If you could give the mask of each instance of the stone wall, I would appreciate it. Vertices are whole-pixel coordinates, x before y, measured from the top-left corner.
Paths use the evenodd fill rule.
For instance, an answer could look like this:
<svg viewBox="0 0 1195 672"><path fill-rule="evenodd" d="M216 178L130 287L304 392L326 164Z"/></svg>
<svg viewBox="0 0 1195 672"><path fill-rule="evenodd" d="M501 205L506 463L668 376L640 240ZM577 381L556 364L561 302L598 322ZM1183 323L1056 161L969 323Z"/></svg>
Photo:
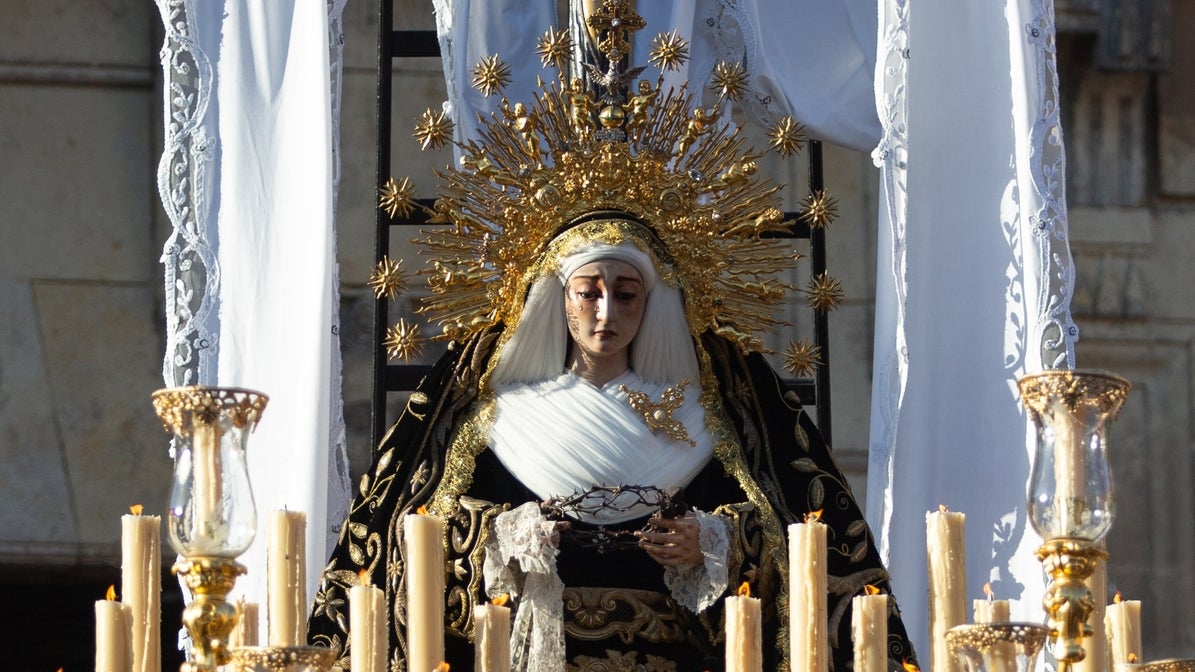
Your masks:
<svg viewBox="0 0 1195 672"><path fill-rule="evenodd" d="M90 620L90 601L101 596L118 562L119 516L133 503L161 512L170 477L167 441L149 405L149 394L161 385L162 317L160 249L168 230L156 196L155 171L161 149L160 18L153 3L122 0L0 0L0 173L0 445L0 584L12 589L54 566L55 583L78 582L80 618ZM1132 379L1136 387L1112 432L1120 517L1110 539L1112 586L1146 602L1146 656L1194 655L1195 624L1180 604L1195 595L1195 578L1187 568L1195 554L1195 502L1192 497L1192 336L1195 332L1195 268L1186 259L1195 251L1195 104L1188 83L1195 78L1195 48L1174 40L1165 69L1099 69L1090 32L1099 29L1098 0L1071 1L1081 30L1062 45L1073 247L1079 274L1073 309L1082 331L1079 366L1114 370ZM375 3L351 0L345 11L346 46L339 223L346 414L354 473L368 462L371 295L363 286L373 259L376 30ZM826 184L839 201L841 214L829 235L831 273L842 281L848 298L831 321L835 450L862 496L869 413L877 176L868 156L827 147ZM444 97L438 62L403 62L395 65L394 173L411 175L423 195L431 192L432 169L450 156L420 154L409 136L413 118ZM799 162L764 167L779 182L789 183L790 209L804 196L805 170ZM432 28L429 3L405 0L395 12L397 28ZM1174 3L1171 30L1195 26L1195 6ZM395 254L405 247L396 235Z"/></svg>

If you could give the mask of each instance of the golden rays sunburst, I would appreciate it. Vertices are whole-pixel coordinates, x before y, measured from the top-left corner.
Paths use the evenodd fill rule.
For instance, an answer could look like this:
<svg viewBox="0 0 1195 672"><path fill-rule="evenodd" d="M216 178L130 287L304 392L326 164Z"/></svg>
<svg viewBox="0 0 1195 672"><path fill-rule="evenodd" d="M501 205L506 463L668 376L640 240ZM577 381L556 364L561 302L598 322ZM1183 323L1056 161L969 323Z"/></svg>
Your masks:
<svg viewBox="0 0 1195 672"><path fill-rule="evenodd" d="M724 98L733 101L739 101L746 91L748 80L747 74L741 63L724 61L717 64L714 70L710 88Z"/></svg>
<svg viewBox="0 0 1195 672"><path fill-rule="evenodd" d="M384 256L382 260L377 263L371 274L367 284L374 292L376 298L380 299L384 297L392 301L409 288L409 275L402 267L403 261L393 262L388 256Z"/></svg>
<svg viewBox="0 0 1195 672"><path fill-rule="evenodd" d="M421 150L436 150L451 142L454 131L454 124L443 109L436 113L429 107L421 116L415 127L413 135L420 144Z"/></svg>
<svg viewBox="0 0 1195 672"><path fill-rule="evenodd" d="M663 71L676 71L688 60L688 43L674 29L671 33L660 33L651 42L648 62Z"/></svg>
<svg viewBox="0 0 1195 672"><path fill-rule="evenodd" d="M795 377L810 377L822 363L821 356L821 348L805 340L791 340L786 347L783 356L783 366L785 370Z"/></svg>
<svg viewBox="0 0 1195 672"><path fill-rule="evenodd" d="M511 71L509 65L499 59L498 55L494 54L480 61L472 70L472 85L485 96L488 97L502 90L511 80Z"/></svg>
<svg viewBox="0 0 1195 672"><path fill-rule="evenodd" d="M553 65L559 71L563 72L571 56L574 45L570 34L567 30L557 31L553 28L549 28L538 40L536 52L544 66Z"/></svg>
<svg viewBox="0 0 1195 672"><path fill-rule="evenodd" d="M824 271L812 279L805 291L807 304L816 311L823 312L834 310L840 305L844 297L841 282Z"/></svg>
<svg viewBox="0 0 1195 672"><path fill-rule="evenodd" d="M785 116L769 128L768 134L770 146L776 150L781 156L786 158L801 151L805 143L805 136L804 127L790 116Z"/></svg>
<svg viewBox="0 0 1195 672"><path fill-rule="evenodd" d="M799 217L813 228L825 228L838 217L838 201L824 190L820 190L806 196L801 203L805 212Z"/></svg>
<svg viewBox="0 0 1195 672"><path fill-rule="evenodd" d="M383 344L390 359L402 359L406 362L419 357L423 352L425 340L420 331L419 325L406 323L405 319L400 319L398 323L388 328Z"/></svg>
<svg viewBox="0 0 1195 672"><path fill-rule="evenodd" d="M400 180L395 180L392 176L379 191L379 207L385 210L391 219L398 217L408 217L414 209L415 193L414 187L408 177L404 177Z"/></svg>

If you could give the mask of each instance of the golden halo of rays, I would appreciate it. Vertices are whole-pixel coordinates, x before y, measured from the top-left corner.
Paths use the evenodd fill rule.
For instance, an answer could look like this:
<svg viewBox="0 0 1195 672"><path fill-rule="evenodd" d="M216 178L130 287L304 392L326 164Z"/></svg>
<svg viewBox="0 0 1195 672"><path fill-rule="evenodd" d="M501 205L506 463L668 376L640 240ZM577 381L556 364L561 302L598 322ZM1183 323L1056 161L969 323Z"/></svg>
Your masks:
<svg viewBox="0 0 1195 672"><path fill-rule="evenodd" d="M688 53L689 47L687 41L679 35L674 29L671 33L659 33L651 42L649 54L649 63L663 71L677 71L688 59Z"/></svg>
<svg viewBox="0 0 1195 672"><path fill-rule="evenodd" d="M739 101L746 91L748 80L747 74L741 63L724 61L717 64L714 70L710 86L711 90L715 91L723 98L732 101Z"/></svg>
<svg viewBox="0 0 1195 672"><path fill-rule="evenodd" d="M408 177L404 177L400 180L395 180L392 176L379 191L379 207L386 211L391 219L408 216L413 212L415 201L415 189Z"/></svg>
<svg viewBox="0 0 1195 672"><path fill-rule="evenodd" d="M563 73L572 53L574 45L569 30L558 31L550 27L538 40L536 52L544 67L551 65Z"/></svg>
<svg viewBox="0 0 1195 672"><path fill-rule="evenodd" d="M838 201L824 190L819 190L808 195L803 199L802 204L804 211L800 218L812 228L825 228L838 217Z"/></svg>
<svg viewBox="0 0 1195 672"><path fill-rule="evenodd" d="M393 300L408 289L410 276L402 267L403 261L393 262L388 256L384 256L377 264L371 273L367 285L374 291L375 297L379 299L384 298Z"/></svg>
<svg viewBox="0 0 1195 672"><path fill-rule="evenodd" d="M786 158L801 151L805 144L805 136L804 127L790 116L785 116L768 129L769 145L777 151L779 155Z"/></svg>
<svg viewBox="0 0 1195 672"><path fill-rule="evenodd" d="M790 340L783 353L783 366L785 370L795 377L799 378L812 376L818 367L822 365L821 354L821 348L805 340Z"/></svg>
<svg viewBox="0 0 1195 672"><path fill-rule="evenodd" d="M509 65L502 61L496 53L480 61L472 70L472 86L487 97L502 90L511 80L511 71Z"/></svg>
<svg viewBox="0 0 1195 672"><path fill-rule="evenodd" d="M807 304L816 311L824 313L836 309L842 302L844 295L841 282L824 271L822 273L811 279L805 291Z"/></svg>
<svg viewBox="0 0 1195 672"><path fill-rule="evenodd" d="M408 324L404 319L400 319L398 323L388 328L385 339L382 344L386 351L389 359L402 359L406 362L419 357L423 351L426 339L421 335L419 324Z"/></svg>
<svg viewBox="0 0 1195 672"><path fill-rule="evenodd" d="M450 143L454 132L454 124L443 109L437 112L429 108L424 111L416 124L413 136L419 143L421 150L425 151L429 149L436 150Z"/></svg>

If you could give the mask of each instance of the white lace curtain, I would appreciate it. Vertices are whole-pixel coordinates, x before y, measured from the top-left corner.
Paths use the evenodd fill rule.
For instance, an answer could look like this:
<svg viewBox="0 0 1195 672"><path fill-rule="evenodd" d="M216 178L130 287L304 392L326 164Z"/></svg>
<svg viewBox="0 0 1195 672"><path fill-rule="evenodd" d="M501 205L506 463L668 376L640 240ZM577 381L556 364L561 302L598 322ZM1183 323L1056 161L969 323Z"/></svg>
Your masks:
<svg viewBox="0 0 1195 672"><path fill-rule="evenodd" d="M346 0L249 3L225 1L157 0L166 34L163 49L165 146L158 172L159 193L174 230L161 255L165 268L167 349L162 372L166 386L198 384L255 388L271 398L249 446L248 459L260 524L256 542L241 560L251 571L237 583L237 594L265 605L265 520L269 510L286 508L307 513L307 591L312 596L337 526L346 517L348 490L340 391L339 306L334 223L342 40L340 18Z"/></svg>
<svg viewBox="0 0 1195 672"><path fill-rule="evenodd" d="M1032 445L1014 382L1024 373L1073 365L1073 346L1078 334L1068 314L1074 276L1067 238L1062 133L1059 120L1053 0L1007 0L982 4L948 0L881 0L876 92L884 134L873 156L882 174L877 276L877 295L868 515L890 569L910 634L928 663L924 515L942 504L967 515L968 598L982 598L984 582L990 582L997 598L1017 600L1013 620L1040 621L1043 587L1040 565L1032 553L1041 542L1026 521L1026 492Z"/></svg>

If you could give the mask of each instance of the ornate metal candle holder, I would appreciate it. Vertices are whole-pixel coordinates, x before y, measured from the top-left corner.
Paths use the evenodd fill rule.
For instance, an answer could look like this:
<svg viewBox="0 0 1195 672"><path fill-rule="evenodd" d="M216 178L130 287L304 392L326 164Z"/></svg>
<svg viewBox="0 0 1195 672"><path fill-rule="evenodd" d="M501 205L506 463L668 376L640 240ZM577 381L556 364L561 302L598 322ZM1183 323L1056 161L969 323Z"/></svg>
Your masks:
<svg viewBox="0 0 1195 672"><path fill-rule="evenodd" d="M986 623L955 626L946 632L947 645L951 655L958 661L965 672L1028 672L1035 668L1035 660L1049 633L1045 626L1027 623Z"/></svg>
<svg viewBox="0 0 1195 672"><path fill-rule="evenodd" d="M233 672L325 672L331 669L336 659L336 650L320 647L238 647L231 650L229 666Z"/></svg>
<svg viewBox="0 0 1195 672"><path fill-rule="evenodd" d="M1137 672L1195 672L1195 659L1162 659L1141 664L1136 668Z"/></svg>
<svg viewBox="0 0 1195 672"><path fill-rule="evenodd" d="M235 559L248 548L256 533L256 514L245 459L245 446L249 433L256 425L268 399L264 394L244 389L193 386L160 390L152 395L154 407L165 428L174 434L173 444L175 463L167 520L168 538L174 550L184 558L175 564L172 570L184 580L193 597L183 612L183 620L192 640L189 661L182 666L183 672L212 672L230 660L227 643L236 621L236 609L226 599L238 576L247 570Z"/></svg>
<svg viewBox="0 0 1195 672"><path fill-rule="evenodd" d="M1042 603L1048 616L1053 655L1065 671L1084 658L1083 639L1093 634L1088 619L1095 605L1093 596L1084 582L1107 555L1095 545L1111 527L1114 511L1111 476L1104 437L1105 425L1119 410L1131 386L1127 380L1109 373L1090 371L1057 370L1024 376L1019 382L1022 401L1036 427L1036 452L1030 480L1029 518L1035 529L1046 540L1036 553L1051 581Z"/></svg>

